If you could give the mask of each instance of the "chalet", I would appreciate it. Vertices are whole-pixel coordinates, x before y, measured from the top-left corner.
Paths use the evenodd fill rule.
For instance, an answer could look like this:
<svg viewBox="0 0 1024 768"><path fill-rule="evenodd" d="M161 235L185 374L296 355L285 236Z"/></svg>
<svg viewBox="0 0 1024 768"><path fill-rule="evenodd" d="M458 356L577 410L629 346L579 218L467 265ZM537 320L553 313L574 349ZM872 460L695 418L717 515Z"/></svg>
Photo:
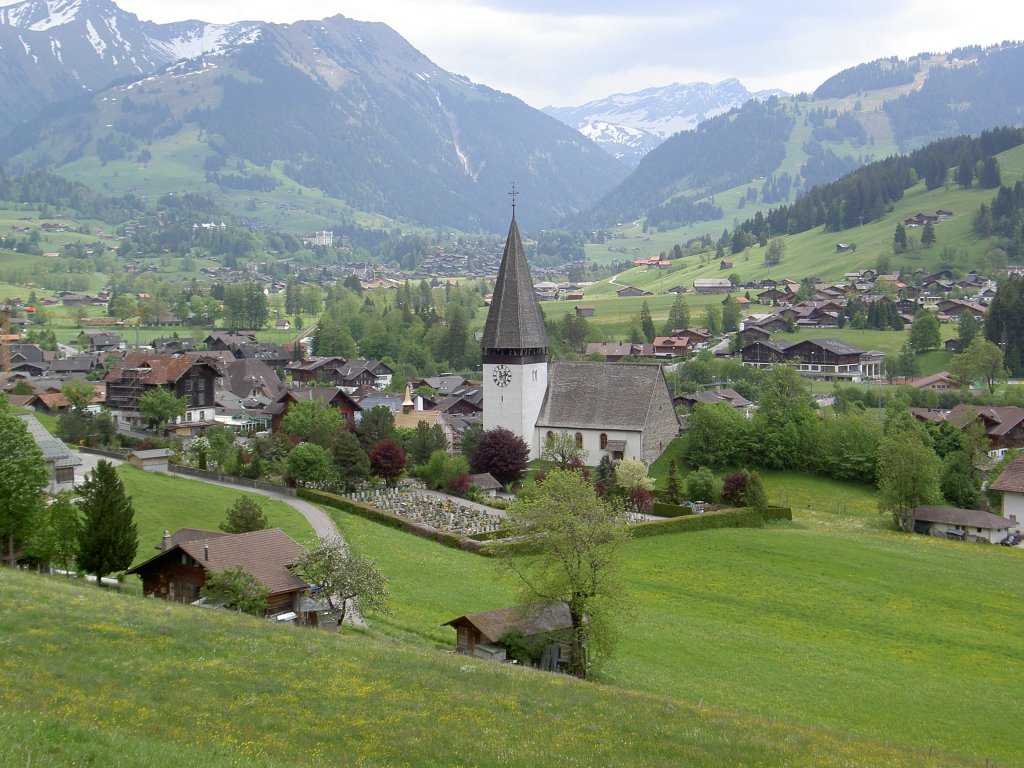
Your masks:
<svg viewBox="0 0 1024 768"><path fill-rule="evenodd" d="M728 292L732 290L732 285L731 281L727 279L705 278L699 278L694 280L693 286L697 293L717 293Z"/></svg>
<svg viewBox="0 0 1024 768"><path fill-rule="evenodd" d="M11 343L9 347L10 353L9 360L11 373L23 373L27 376L38 377L45 373L53 363L55 357L54 353L44 350L39 345L23 343Z"/></svg>
<svg viewBox="0 0 1024 768"><path fill-rule="evenodd" d="M949 421L964 430L979 417L989 440L989 455L994 458L1004 455L1008 450L1024 448L1024 409L1016 406L1003 406L999 407L961 404L950 410L937 410L921 408L910 408L910 413L920 420L936 422Z"/></svg>
<svg viewBox="0 0 1024 768"><path fill-rule="evenodd" d="M626 286L616 291L616 292L619 297L634 297L647 295L651 295L651 294L633 286Z"/></svg>
<svg viewBox="0 0 1024 768"><path fill-rule="evenodd" d="M723 403L743 411L745 415L749 416L753 407L753 403L732 389L725 388L721 389L696 392L675 396L672 401L677 407L682 406L688 411L692 411L693 407L698 404L710 404Z"/></svg>
<svg viewBox="0 0 1024 768"><path fill-rule="evenodd" d="M686 337L679 338L662 336L654 339L653 344L654 352L656 357L670 357L683 355L690 351L690 339Z"/></svg>
<svg viewBox="0 0 1024 768"><path fill-rule="evenodd" d="M303 360L290 362L285 367L285 372L291 376L293 383L311 383L319 381L325 383L335 383L340 376L338 372L348 364L346 358L338 356L329 356L325 357L310 357Z"/></svg>
<svg viewBox="0 0 1024 768"><path fill-rule="evenodd" d="M853 249L852 244L842 243L837 243L835 247L835 252L840 253L850 251Z"/></svg>
<svg viewBox="0 0 1024 768"><path fill-rule="evenodd" d="M230 350L233 356L237 359L262 361L269 366L276 369L283 369L291 360L292 355L289 349L281 345L271 344L262 344L254 343L243 343L232 345Z"/></svg>
<svg viewBox="0 0 1024 768"><path fill-rule="evenodd" d="M914 532L965 541L991 543L999 543L1012 531L1019 528L1016 521L985 511L939 506L916 506L912 511L914 518Z"/></svg>
<svg viewBox="0 0 1024 768"><path fill-rule="evenodd" d="M574 435L578 445L585 449L595 465L604 454L613 459L639 459L651 464L679 432L679 424L674 410L662 366L639 363L604 364L579 362L551 362L549 366L548 387L537 418L534 444L541 445L556 432L565 431Z"/></svg>
<svg viewBox="0 0 1024 768"><path fill-rule="evenodd" d="M594 305L575 305L575 311L576 317L590 317L594 315L595 309Z"/></svg>
<svg viewBox="0 0 1024 768"><path fill-rule="evenodd" d="M78 456L70 451L62 441L50 435L34 415L27 413L12 414L22 420L29 434L41 450L47 473L47 490L51 495L63 490L70 490L74 485L75 479L74 474L75 468L81 466L82 462Z"/></svg>
<svg viewBox="0 0 1024 768"><path fill-rule="evenodd" d="M940 322L944 322L959 321L961 315L965 312L970 312L974 315L976 320L984 321L987 309L982 305L972 302L964 301L953 299L949 299L939 303L937 316Z"/></svg>
<svg viewBox="0 0 1024 768"><path fill-rule="evenodd" d="M628 342L588 342L584 350L584 356L601 355L609 362L617 362L626 357L655 357L654 346L650 344L636 344Z"/></svg>
<svg viewBox="0 0 1024 768"><path fill-rule="evenodd" d="M795 293L783 288L773 287L759 292L756 297L759 304L770 305L776 305L787 304L791 302L795 299Z"/></svg>
<svg viewBox="0 0 1024 768"><path fill-rule="evenodd" d="M541 668L550 671L560 671L567 668L570 661L569 646L565 641L567 634L573 627L568 605L564 602L548 604L539 608L511 607L490 611L464 615L443 624L456 628L456 652L462 654L489 660L506 661L507 649L500 644L503 636L510 630L516 630L526 638L545 638L550 641L542 654Z"/></svg>
<svg viewBox="0 0 1024 768"><path fill-rule="evenodd" d="M721 260L719 266L720 270L729 270L734 268L733 262L729 260Z"/></svg>
<svg viewBox="0 0 1024 768"><path fill-rule="evenodd" d="M224 370L224 375L222 379L222 386L232 393L244 399L251 398L265 398L269 401L275 399L280 393L283 387L281 380L272 368L262 361L256 360L233 360Z"/></svg>
<svg viewBox="0 0 1024 768"><path fill-rule="evenodd" d="M881 353L865 351L836 339L810 339L797 342L778 340L759 340L745 346L740 351L742 364L761 368L773 366L780 363L794 363L801 374L810 378L826 381L847 381L858 382L865 378L874 378L880 374Z"/></svg>
<svg viewBox="0 0 1024 768"><path fill-rule="evenodd" d="M446 396L458 393L464 391L468 388L477 389L469 380L464 377L452 374L443 374L439 376L427 377L409 381L414 391L426 387L435 390L439 396Z"/></svg>
<svg viewBox="0 0 1024 768"><path fill-rule="evenodd" d="M122 340L119 334L95 330L82 330L78 337L79 346L86 352L106 352L116 350L120 347Z"/></svg>
<svg viewBox="0 0 1024 768"><path fill-rule="evenodd" d="M482 473L478 474L472 474L467 477L470 486L477 486L486 496L495 497L502 489L502 485L489 473Z"/></svg>
<svg viewBox="0 0 1024 768"><path fill-rule="evenodd" d="M1001 496L1001 511L1003 516L1020 526L1024 521L1024 456L1019 456L1008 463L1000 474L990 486L990 490L1000 492Z"/></svg>
<svg viewBox="0 0 1024 768"><path fill-rule="evenodd" d="M362 409L341 387L297 387L289 389L280 394L276 400L264 410L271 415L271 430L275 433L279 431L281 423L291 405L298 402L318 401L331 408L337 409L345 419L350 429L355 427L355 414Z"/></svg>
<svg viewBox="0 0 1024 768"><path fill-rule="evenodd" d="M911 381L905 382L915 389L934 391L944 391L959 390L961 386L959 381L946 371L941 371L935 374L910 380Z"/></svg>
<svg viewBox="0 0 1024 768"><path fill-rule="evenodd" d="M192 339L171 337L167 338L156 338L151 341L150 345L156 352L170 354L179 354L196 351L196 342Z"/></svg>
<svg viewBox="0 0 1024 768"><path fill-rule="evenodd" d="M214 416L214 391L216 379L221 376L221 371L212 363L196 354L173 356L131 351L119 364L112 368L105 378L107 406L120 426L130 428L144 426L144 420L139 410L139 400L146 392L162 389L186 400L186 414L175 422L186 431L192 432L212 424Z"/></svg>
<svg viewBox="0 0 1024 768"><path fill-rule="evenodd" d="M291 325L289 319L278 319L275 323L275 330L282 330L286 331L290 329Z"/></svg>
<svg viewBox="0 0 1024 768"><path fill-rule="evenodd" d="M209 350L226 351L230 351L232 347L241 344L256 343L255 331L238 331L233 333L217 331L213 331L204 338L203 342Z"/></svg>
<svg viewBox="0 0 1024 768"><path fill-rule="evenodd" d="M277 528L237 534L182 528L173 534L165 533L157 555L128 570L128 574L138 575L142 580L144 594L171 602L192 603L200 599L200 592L209 577L233 568L239 568L257 579L268 592L268 614L272 616L293 613L300 623L317 624L317 610L310 611L307 595L310 586L289 569L305 553L301 546Z"/></svg>

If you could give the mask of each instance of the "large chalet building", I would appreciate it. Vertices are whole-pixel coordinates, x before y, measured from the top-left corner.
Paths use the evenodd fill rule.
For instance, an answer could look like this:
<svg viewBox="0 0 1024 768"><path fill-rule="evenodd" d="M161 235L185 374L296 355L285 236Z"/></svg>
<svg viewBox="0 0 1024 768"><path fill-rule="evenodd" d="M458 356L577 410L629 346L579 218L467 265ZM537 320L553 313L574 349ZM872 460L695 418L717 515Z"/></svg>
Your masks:
<svg viewBox="0 0 1024 768"><path fill-rule="evenodd" d="M146 426L139 407L140 398L147 392L162 389L186 401L186 414L177 419L175 429L182 434L192 434L213 423L215 414L214 388L216 380L223 374L212 362L196 354L190 354L175 356L141 352L131 352L107 374L104 380L106 387L106 404L120 429L136 429Z"/></svg>
<svg viewBox="0 0 1024 768"><path fill-rule="evenodd" d="M836 339L809 339L797 342L777 339L759 339L744 346L740 352L742 364L760 368L769 368L781 363L793 364L800 373L809 378L826 381L845 381L858 382L864 379L877 378L881 372L882 352L868 352Z"/></svg>

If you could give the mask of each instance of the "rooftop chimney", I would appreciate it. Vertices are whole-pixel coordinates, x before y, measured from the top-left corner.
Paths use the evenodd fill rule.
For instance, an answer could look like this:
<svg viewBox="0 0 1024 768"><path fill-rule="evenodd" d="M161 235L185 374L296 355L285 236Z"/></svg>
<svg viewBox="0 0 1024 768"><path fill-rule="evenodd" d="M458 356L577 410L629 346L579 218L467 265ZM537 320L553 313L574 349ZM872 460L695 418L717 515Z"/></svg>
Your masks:
<svg viewBox="0 0 1024 768"><path fill-rule="evenodd" d="M169 548L170 544L171 537L168 530L165 529L163 533L161 545L161 551L165 551Z"/></svg>
<svg viewBox="0 0 1024 768"><path fill-rule="evenodd" d="M209 560L209 546L205 544L204 545L203 547L204 551L204 560L207 561Z"/></svg>

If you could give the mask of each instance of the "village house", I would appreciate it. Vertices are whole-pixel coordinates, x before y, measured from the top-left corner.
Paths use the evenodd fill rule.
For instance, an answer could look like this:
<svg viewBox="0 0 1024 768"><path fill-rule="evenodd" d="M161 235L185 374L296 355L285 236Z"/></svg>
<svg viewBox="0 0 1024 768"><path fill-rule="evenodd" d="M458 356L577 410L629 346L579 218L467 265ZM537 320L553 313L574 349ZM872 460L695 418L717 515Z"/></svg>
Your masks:
<svg viewBox="0 0 1024 768"><path fill-rule="evenodd" d="M940 506L927 506L923 505L913 508L914 532L965 541L989 543L999 543L1011 532L1019 528L1016 521L984 511Z"/></svg>
<svg viewBox="0 0 1024 768"><path fill-rule="evenodd" d="M328 407L338 410L346 421L350 429L355 427L356 419L355 414L362 409L341 387L296 387L283 391L275 401L266 407L265 412L271 416L271 430L276 433L280 430L281 423L293 403L315 401L321 402Z"/></svg>
<svg viewBox="0 0 1024 768"><path fill-rule="evenodd" d="M13 413L22 420L29 434L40 449L47 474L47 492L53 494L73 488L75 481L74 469L82 465L80 458L69 450L62 441L52 436L33 414L26 413Z"/></svg>
<svg viewBox="0 0 1024 768"><path fill-rule="evenodd" d="M693 285L696 292L704 294L711 293L726 293L732 290L733 287L731 281L727 279L707 278L699 278L694 280Z"/></svg>
<svg viewBox="0 0 1024 768"><path fill-rule="evenodd" d="M200 600L200 592L209 577L233 568L239 568L257 579L268 592L268 616L316 626L323 606L308 600L309 585L289 569L304 553L303 548L286 534L275 528L239 534L183 528L172 534L165 532L157 555L125 572L142 578L144 595L172 602L194 603Z"/></svg>
<svg viewBox="0 0 1024 768"><path fill-rule="evenodd" d="M456 628L456 652L462 654L488 660L507 661L507 650L501 643L502 637L511 630L518 631L526 639L544 638L550 641L542 652L540 668L549 671L564 671L570 663L570 647L565 640L572 623L568 605L564 602L550 604L537 609L514 607L464 615L443 624Z"/></svg>
<svg viewBox="0 0 1024 768"><path fill-rule="evenodd" d="M794 363L797 370L806 377L824 381L847 381L858 382L864 379L877 377L881 371L882 353L865 351L836 339L824 338L795 342L784 340L758 340L744 346L740 352L742 364L760 368L768 368L780 363Z"/></svg>
<svg viewBox="0 0 1024 768"><path fill-rule="evenodd" d="M615 342L588 342L583 352L584 356L601 355L609 362L618 362L626 357L639 358L653 358L655 354L654 345L647 343Z"/></svg>
<svg viewBox="0 0 1024 768"><path fill-rule="evenodd" d="M1014 522L1020 530L1020 524L1024 522L1024 454L1014 459L1005 466L1001 474L990 486L990 490L999 492L1001 496L1001 508L1002 516Z"/></svg>
<svg viewBox="0 0 1024 768"><path fill-rule="evenodd" d="M128 429L145 427L145 420L139 409L139 400L146 392L162 389L186 400L186 411L184 416L177 418L175 424L188 434L214 423L214 392L216 379L221 376L221 371L212 363L197 354L174 356L140 352L130 352L105 376L106 392L106 404L119 426Z"/></svg>
<svg viewBox="0 0 1024 768"><path fill-rule="evenodd" d="M1011 449L1024 448L1024 408L1013 406L1003 406L999 407L961 404L950 410L940 410L921 408L910 408L910 413L920 420L935 422L949 421L961 429L965 429L976 420L980 418L989 441L988 452L991 457L998 458Z"/></svg>

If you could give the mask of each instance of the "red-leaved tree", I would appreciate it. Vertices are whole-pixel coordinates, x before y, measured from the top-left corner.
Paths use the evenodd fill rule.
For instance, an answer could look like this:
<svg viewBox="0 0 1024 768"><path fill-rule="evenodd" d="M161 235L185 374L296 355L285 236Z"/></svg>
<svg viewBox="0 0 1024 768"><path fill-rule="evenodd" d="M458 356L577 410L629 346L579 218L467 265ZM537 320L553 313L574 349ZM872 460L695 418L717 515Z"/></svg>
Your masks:
<svg viewBox="0 0 1024 768"><path fill-rule="evenodd" d="M475 473L489 473L500 483L505 486L525 476L529 459L530 448L525 441L506 428L498 427L484 433L477 443L470 460L471 466Z"/></svg>
<svg viewBox="0 0 1024 768"><path fill-rule="evenodd" d="M384 479L389 485L393 484L403 472L406 466L406 457L404 451L394 440L384 439L374 445L369 454L370 467L373 475Z"/></svg>

